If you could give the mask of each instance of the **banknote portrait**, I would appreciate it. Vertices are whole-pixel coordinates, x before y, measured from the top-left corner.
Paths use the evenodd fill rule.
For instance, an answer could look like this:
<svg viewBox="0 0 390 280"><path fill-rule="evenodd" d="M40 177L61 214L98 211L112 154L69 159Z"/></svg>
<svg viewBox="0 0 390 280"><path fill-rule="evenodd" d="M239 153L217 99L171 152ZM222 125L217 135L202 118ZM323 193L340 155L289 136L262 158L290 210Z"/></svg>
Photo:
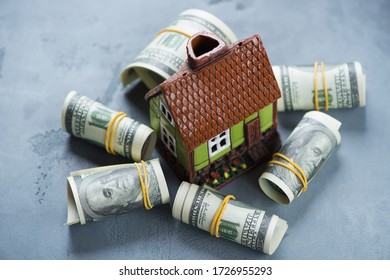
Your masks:
<svg viewBox="0 0 390 280"><path fill-rule="evenodd" d="M302 169L309 180L318 172L318 170L330 155L337 144L336 138L328 128L316 122L316 125L311 125L312 120L307 117L300 125L296 132L290 136L280 152L293 160ZM289 182L290 188L297 193L302 189L302 184L295 174L288 169L278 166L274 166L274 173L285 182Z"/></svg>
<svg viewBox="0 0 390 280"><path fill-rule="evenodd" d="M114 215L124 213L136 208L143 208L143 197L140 182L139 174L135 168L123 168L91 175L83 183L80 188L80 196L84 209L90 216L94 217ZM159 200L160 196L159 190L155 183L152 180L153 184L148 184L148 191L150 200L155 203Z"/></svg>

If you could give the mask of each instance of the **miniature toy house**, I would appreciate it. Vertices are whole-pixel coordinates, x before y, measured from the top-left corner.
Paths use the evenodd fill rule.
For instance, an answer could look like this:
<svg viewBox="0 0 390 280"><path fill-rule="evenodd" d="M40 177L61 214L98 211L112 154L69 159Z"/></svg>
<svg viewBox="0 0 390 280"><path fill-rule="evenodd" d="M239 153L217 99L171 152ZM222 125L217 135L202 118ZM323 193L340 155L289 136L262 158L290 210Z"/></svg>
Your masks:
<svg viewBox="0 0 390 280"><path fill-rule="evenodd" d="M192 183L205 184L218 188L255 165L268 161L274 152L279 149L281 144L277 128L277 100L281 95L265 50L258 34L229 46L217 36L206 33L197 33L189 39L187 45L188 60L179 72L147 93L146 98L150 103L150 117L151 125L159 134L158 147L167 161L181 178Z"/></svg>

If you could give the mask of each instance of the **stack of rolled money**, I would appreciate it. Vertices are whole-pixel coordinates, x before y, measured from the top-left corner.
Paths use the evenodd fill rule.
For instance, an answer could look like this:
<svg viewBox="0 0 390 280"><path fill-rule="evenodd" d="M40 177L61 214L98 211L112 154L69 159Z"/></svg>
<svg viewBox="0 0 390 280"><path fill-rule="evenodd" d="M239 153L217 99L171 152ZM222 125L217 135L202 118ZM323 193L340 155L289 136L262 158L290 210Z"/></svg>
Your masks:
<svg viewBox="0 0 390 280"><path fill-rule="evenodd" d="M289 66L273 66L273 70L282 94L282 98L278 100L278 111L289 111L310 110L323 108L332 109L351 108L366 105L366 94L365 77L360 62L355 62L340 64L325 64L321 62L311 65ZM124 87L139 77L150 90L170 77L180 69L186 60L186 43L189 37L198 32L205 31L215 34L231 45L238 39L229 27L214 15L198 9L191 9L182 12L170 26L161 30L148 46L122 71L121 77Z"/></svg>
<svg viewBox="0 0 390 280"><path fill-rule="evenodd" d="M148 46L135 58L133 62L126 67L121 74L122 83L125 86L140 77L147 87L151 89L170 77L179 70L184 63L187 57L186 52L186 44L188 39L194 34L202 31L206 31L217 35L229 44L233 43L238 40L229 27L219 19L213 15L202 10L194 9L190 9L181 13L178 17L172 24L158 32L156 36Z"/></svg>
<svg viewBox="0 0 390 280"><path fill-rule="evenodd" d="M67 96L64 103L62 111L62 126L63 130L73 135L106 148L107 152L114 154L119 154L129 159L136 161L149 158L155 146L157 138L156 132L147 126L127 117L126 113L113 111L100 103L93 100L87 97L78 95L75 91L71 91Z"/></svg>
<svg viewBox="0 0 390 280"><path fill-rule="evenodd" d="M153 159L146 162L108 166L88 169L72 172L67 179L68 199L68 212L67 225L78 223L84 224L90 221L97 221L103 218L128 212L136 208L145 208L149 209L156 205L166 204L170 202L169 194L165 178L158 159ZM146 192L143 192L142 188L146 188Z"/></svg>
<svg viewBox="0 0 390 280"><path fill-rule="evenodd" d="M366 105L366 94L365 77L360 62L337 64L325 64L321 62L311 65L289 66L280 66L276 65L272 67L283 97L278 100L278 112L290 111L351 108ZM201 10L191 9L183 12L179 15L176 21L166 28L162 29L153 40L121 73L122 84L125 86L139 77L150 90L170 77L180 69L186 60L186 43L189 37L198 32L205 31L216 34L230 45L238 40L235 35L227 25L213 15Z"/></svg>
<svg viewBox="0 0 390 280"><path fill-rule="evenodd" d="M308 185L313 178L333 152L341 140L339 129L342 123L325 113L314 111L310 111L304 115L303 119L299 123L290 135L278 153L274 154L274 156L265 172L260 176L259 181L260 187L268 197L279 203L286 204L290 203L303 192L306 191Z"/></svg>
<svg viewBox="0 0 390 280"><path fill-rule="evenodd" d="M288 66L272 66L278 84L281 90L282 96L278 101L278 111L292 111L322 109L337 109L358 107L362 107L366 105L366 95L365 76L362 70L361 64L357 62L334 65L330 65L322 63L314 63L314 65Z"/></svg>
<svg viewBox="0 0 390 280"><path fill-rule="evenodd" d="M287 222L275 215L272 215L241 202L233 200L229 200L227 204L221 210L221 206L226 202L226 196L217 191L206 186L202 187L188 182L183 182L180 186L175 198L172 210L172 214L174 218L198 228L209 232L218 237L220 236L224 238L261 252L271 255L278 247L288 227ZM214 224L215 218L220 213L219 223Z"/></svg>
<svg viewBox="0 0 390 280"><path fill-rule="evenodd" d="M321 109L335 109L365 106L366 102L365 76L359 62L330 65L317 62L310 66L272 66L283 97L278 100L278 111L317 110L306 113L279 152L274 155L267 169L259 178L260 187L268 197L279 203L288 204L306 190L309 183L340 142L339 128L342 124L325 113L317 112ZM121 214L136 208L144 208L149 209L156 205L169 203L169 194L166 182L158 158L145 162L94 168L72 172L67 179L68 195L68 225L96 221L111 215ZM183 182L176 195L172 210L172 214L174 218L208 232L217 237L222 237L242 245L267 254L273 254L283 238L288 227L287 222L275 215L270 214L241 202L208 187ZM110 153L119 154L135 161L149 158L157 139L156 133L148 127L128 117L124 113L114 111L99 103L71 91L66 98L62 112L62 128L73 135L104 147ZM158 32L155 38L120 74L124 87L139 77L150 90L177 72L185 62L187 57L185 48L188 38L199 32L206 31L217 35L230 45L238 40L229 27L218 18L202 10L191 9L182 12L172 24Z"/></svg>

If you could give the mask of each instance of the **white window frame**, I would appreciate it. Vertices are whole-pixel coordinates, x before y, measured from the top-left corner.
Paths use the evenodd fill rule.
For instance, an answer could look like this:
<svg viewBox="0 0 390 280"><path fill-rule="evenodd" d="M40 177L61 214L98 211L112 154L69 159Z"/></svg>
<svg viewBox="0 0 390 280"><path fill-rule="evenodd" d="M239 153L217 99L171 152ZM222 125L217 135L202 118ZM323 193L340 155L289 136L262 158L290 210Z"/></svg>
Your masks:
<svg viewBox="0 0 390 280"><path fill-rule="evenodd" d="M208 146L209 156L210 158L216 155L226 149L230 147L231 142L230 141L230 132L229 128L218 135L212 138L208 141Z"/></svg>
<svg viewBox="0 0 390 280"><path fill-rule="evenodd" d="M175 127L175 124L173 120L172 114L165 103L160 99L159 108L162 114L169 123L174 127Z"/></svg>
<svg viewBox="0 0 390 280"><path fill-rule="evenodd" d="M161 140L172 154L176 157L177 157L176 140L166 127L160 122Z"/></svg>

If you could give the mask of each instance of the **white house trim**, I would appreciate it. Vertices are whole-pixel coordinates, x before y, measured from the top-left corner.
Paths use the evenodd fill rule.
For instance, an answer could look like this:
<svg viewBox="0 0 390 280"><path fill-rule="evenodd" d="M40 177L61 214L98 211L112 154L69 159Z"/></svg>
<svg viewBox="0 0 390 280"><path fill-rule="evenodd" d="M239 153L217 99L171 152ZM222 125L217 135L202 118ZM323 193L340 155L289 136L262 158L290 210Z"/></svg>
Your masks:
<svg viewBox="0 0 390 280"><path fill-rule="evenodd" d="M218 135L214 137L208 141L208 146L209 156L210 158L216 155L222 151L230 147L230 132L229 128Z"/></svg>

